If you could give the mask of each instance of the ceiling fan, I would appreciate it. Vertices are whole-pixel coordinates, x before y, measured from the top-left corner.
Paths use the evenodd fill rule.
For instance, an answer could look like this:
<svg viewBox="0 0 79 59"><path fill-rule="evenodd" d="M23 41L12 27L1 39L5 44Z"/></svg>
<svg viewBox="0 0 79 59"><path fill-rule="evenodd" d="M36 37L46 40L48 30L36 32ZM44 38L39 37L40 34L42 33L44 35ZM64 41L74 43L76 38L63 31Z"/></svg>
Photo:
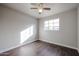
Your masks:
<svg viewBox="0 0 79 59"><path fill-rule="evenodd" d="M37 5L37 7L33 7L30 9L35 9L33 10L37 9L40 15L42 13L43 11L44 10L49 10L47 11L51 10L51 8L45 7L44 8L44 3L38 3L34 4L36 3L30 3L33 5Z"/></svg>

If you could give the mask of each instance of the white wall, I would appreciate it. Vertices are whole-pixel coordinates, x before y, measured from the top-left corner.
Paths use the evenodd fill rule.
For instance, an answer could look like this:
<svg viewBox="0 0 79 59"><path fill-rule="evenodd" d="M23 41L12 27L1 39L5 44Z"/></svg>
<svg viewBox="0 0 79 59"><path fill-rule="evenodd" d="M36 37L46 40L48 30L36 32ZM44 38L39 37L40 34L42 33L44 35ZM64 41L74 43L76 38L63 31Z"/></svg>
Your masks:
<svg viewBox="0 0 79 59"><path fill-rule="evenodd" d="M78 14L78 43L77 41L78 45L77 43L78 47L78 53L79 51L79 6L77 10L78 12L77 16Z"/></svg>
<svg viewBox="0 0 79 59"><path fill-rule="evenodd" d="M39 34L39 36L40 34L39 39L50 43L58 44L64 46L65 46L76 49L77 47L77 9L73 9L65 12L63 12L59 14L54 15L44 18L43 17L40 21L39 27L40 26ZM56 18L59 18L60 22L60 27L59 31L45 31L44 28L44 21L54 19Z"/></svg>
<svg viewBox="0 0 79 59"><path fill-rule="evenodd" d="M31 36L27 41L26 39L25 43L29 43L34 41L37 40L37 34L36 36L37 32L37 27L36 29L37 25L37 20L34 18L26 14L23 14L14 10L7 8L3 6L0 6L0 52L2 52L10 49L20 45L21 38L20 37L20 32L26 29L32 25L34 26L33 32L33 36Z"/></svg>

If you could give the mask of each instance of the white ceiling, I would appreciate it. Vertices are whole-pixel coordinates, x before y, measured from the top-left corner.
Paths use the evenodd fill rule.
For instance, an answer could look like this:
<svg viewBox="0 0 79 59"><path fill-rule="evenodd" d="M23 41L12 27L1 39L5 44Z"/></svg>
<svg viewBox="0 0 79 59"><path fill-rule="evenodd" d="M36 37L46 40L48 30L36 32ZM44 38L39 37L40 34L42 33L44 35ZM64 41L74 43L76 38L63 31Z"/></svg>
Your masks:
<svg viewBox="0 0 79 59"><path fill-rule="evenodd" d="M19 11L25 13L26 13L37 18L40 18L48 16L62 12L69 10L73 8L76 8L78 4L76 3L44 3L45 8L46 7L50 7L52 9L50 11L46 11L44 10L42 14L39 14L37 10L32 10L29 8L34 7L36 6L29 4L31 3L7 3L5 4L4 5Z"/></svg>

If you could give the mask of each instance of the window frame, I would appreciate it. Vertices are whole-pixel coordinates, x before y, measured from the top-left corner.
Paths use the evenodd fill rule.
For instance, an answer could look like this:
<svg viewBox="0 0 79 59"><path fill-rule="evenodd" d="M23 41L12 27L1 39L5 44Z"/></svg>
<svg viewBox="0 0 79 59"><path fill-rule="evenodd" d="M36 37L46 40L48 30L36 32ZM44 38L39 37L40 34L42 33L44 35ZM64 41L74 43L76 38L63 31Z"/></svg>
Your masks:
<svg viewBox="0 0 79 59"><path fill-rule="evenodd" d="M55 18L57 19L48 20L44 22L44 30L48 30L59 31L60 24L59 23L59 18ZM46 23L47 21L47 25ZM58 26L58 30L57 28ZM56 23L57 23L57 24L56 25ZM51 25L50 26L50 24L51 24ZM47 26L47 27L46 28L46 26Z"/></svg>

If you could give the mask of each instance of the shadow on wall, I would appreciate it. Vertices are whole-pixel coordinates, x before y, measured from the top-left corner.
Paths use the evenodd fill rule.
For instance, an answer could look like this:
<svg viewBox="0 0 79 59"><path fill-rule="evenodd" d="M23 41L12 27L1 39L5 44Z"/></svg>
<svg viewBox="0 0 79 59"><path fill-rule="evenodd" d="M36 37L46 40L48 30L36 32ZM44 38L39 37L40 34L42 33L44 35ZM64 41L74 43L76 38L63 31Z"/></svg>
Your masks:
<svg viewBox="0 0 79 59"><path fill-rule="evenodd" d="M20 41L21 45L23 43L30 38L33 34L33 30L34 26L33 25L20 32L20 39L21 37Z"/></svg>

